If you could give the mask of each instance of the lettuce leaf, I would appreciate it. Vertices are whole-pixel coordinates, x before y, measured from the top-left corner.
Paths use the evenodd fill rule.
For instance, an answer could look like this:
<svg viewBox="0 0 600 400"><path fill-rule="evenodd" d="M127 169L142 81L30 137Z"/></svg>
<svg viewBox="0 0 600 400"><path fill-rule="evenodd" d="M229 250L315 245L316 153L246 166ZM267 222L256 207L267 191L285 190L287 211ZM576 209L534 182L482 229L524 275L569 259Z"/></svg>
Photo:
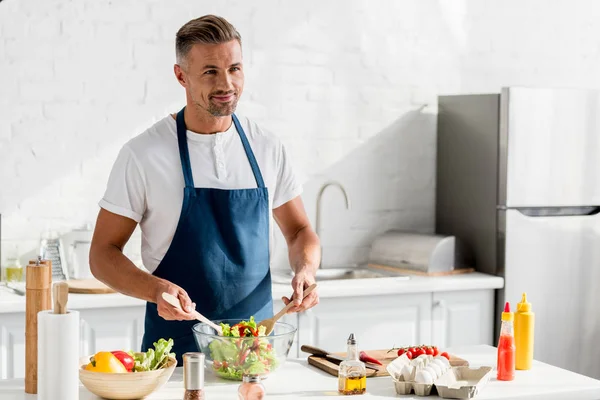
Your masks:
<svg viewBox="0 0 600 400"><path fill-rule="evenodd" d="M169 357L175 357L175 354L170 352L174 344L173 339L166 340L161 338L158 342L153 343L155 347L149 349L145 352L133 353L133 357L135 362L134 371L137 372L142 372L160 369L167 364Z"/></svg>

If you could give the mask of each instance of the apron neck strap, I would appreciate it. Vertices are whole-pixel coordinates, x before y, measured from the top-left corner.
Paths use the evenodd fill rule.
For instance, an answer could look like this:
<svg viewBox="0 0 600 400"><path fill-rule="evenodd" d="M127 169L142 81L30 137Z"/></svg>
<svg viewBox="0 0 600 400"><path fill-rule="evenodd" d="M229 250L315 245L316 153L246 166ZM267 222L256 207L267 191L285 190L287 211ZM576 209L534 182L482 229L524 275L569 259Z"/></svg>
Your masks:
<svg viewBox="0 0 600 400"><path fill-rule="evenodd" d="M246 135L236 115L232 114L233 121L237 131L243 144L243 146L252 169L257 185L260 189L265 187L262 175L256 159L250 145Z"/></svg>
<svg viewBox="0 0 600 400"><path fill-rule="evenodd" d="M180 156L186 188L191 188L192 190L195 186L194 185L192 173L187 140L187 130L184 119L184 115L185 105L177 114L176 122L177 128L177 132L178 144Z"/></svg>
<svg viewBox="0 0 600 400"><path fill-rule="evenodd" d="M180 156L186 188L195 188L192 173L187 140L187 130L184 119L184 114L185 106L177 114L176 122L177 128L177 134ZM243 129L238 119L235 114L232 114L232 119L243 145L246 154L254 175L257 184L260 189L265 187L262 175L256 159Z"/></svg>

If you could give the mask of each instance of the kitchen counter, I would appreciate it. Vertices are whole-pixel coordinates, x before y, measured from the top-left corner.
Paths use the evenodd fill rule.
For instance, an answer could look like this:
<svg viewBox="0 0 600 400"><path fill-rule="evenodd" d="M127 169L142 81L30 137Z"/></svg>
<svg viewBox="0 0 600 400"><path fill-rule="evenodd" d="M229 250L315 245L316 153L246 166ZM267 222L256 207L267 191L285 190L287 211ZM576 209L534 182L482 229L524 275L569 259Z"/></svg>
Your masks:
<svg viewBox="0 0 600 400"><path fill-rule="evenodd" d="M382 278L324 281L318 282L320 298L353 297L379 295L468 290L503 288L504 278L475 272L468 274L440 277L433 277L411 276L408 280L391 277ZM135 298L117 293L113 294L69 294L69 308L77 310L84 309L143 306L145 302ZM17 295L4 288L0 288L0 313L14 313L25 312L25 297ZM291 288L289 284L273 283L273 299L279 299L283 296L291 296Z"/></svg>
<svg viewBox="0 0 600 400"><path fill-rule="evenodd" d="M535 361L531 371L517 371L515 380L510 382L497 381L494 376L475 399L506 399L541 400L566 399L591 400L600 398L600 381L593 379ZM267 399L280 400L307 397L317 400L337 396L337 379L309 366L304 359L290 360L278 371L264 381L267 393ZM495 366L496 348L489 346L471 346L447 350L468 360L473 367L484 365ZM236 393L239 383L219 380L207 372L205 390L207 399L237 399ZM170 380L164 387L146 399L150 400L179 400L183 398L183 381L181 368L177 368ZM392 380L388 377L367 379L367 393L359 398L382 398L397 399ZM37 399L36 395L25 395L23 380L0 380L0 398L4 400L24 400ZM99 399L82 387L79 400ZM413 395L400 397L404 399L424 399ZM430 395L428 399L439 398Z"/></svg>

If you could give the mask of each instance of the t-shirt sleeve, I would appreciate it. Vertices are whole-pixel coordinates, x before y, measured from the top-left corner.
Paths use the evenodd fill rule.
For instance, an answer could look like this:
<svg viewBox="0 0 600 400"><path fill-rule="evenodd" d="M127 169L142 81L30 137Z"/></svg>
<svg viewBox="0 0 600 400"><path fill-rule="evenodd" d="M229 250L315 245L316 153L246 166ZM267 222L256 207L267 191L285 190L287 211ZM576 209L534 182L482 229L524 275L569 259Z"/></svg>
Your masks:
<svg viewBox="0 0 600 400"><path fill-rule="evenodd" d="M110 212L135 220L138 224L142 219L146 208L145 183L143 174L138 164L132 151L125 145L120 151L111 171L104 196L99 203L99 206Z"/></svg>
<svg viewBox="0 0 600 400"><path fill-rule="evenodd" d="M294 170L290 157L283 143L279 142L278 149L278 168L277 181L273 199L273 209L277 208L298 196L301 194L303 189L298 177Z"/></svg>

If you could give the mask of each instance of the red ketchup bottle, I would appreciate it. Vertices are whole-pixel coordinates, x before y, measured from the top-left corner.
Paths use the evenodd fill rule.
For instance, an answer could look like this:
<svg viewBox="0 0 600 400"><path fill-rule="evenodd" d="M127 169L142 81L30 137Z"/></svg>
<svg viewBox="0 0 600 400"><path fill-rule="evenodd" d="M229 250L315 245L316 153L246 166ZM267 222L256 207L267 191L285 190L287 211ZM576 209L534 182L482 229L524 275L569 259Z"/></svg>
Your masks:
<svg viewBox="0 0 600 400"><path fill-rule="evenodd" d="M509 302L506 302L504 310L502 314L502 322L499 340L498 344L497 377L498 380L507 381L513 380L515 375L515 353L516 349L514 337L514 327L513 329L514 314L510 310Z"/></svg>

